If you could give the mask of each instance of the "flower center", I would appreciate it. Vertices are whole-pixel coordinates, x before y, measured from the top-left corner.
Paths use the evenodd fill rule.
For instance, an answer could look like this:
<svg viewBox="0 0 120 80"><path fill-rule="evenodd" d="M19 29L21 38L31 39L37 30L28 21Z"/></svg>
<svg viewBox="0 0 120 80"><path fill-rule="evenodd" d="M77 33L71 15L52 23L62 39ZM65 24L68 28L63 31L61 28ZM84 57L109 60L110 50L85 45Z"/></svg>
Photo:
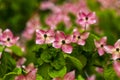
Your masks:
<svg viewBox="0 0 120 80"><path fill-rule="evenodd" d="M8 36L7 41L10 41L10 38Z"/></svg>
<svg viewBox="0 0 120 80"><path fill-rule="evenodd" d="M105 45L101 44L101 48L102 47Z"/></svg>
<svg viewBox="0 0 120 80"><path fill-rule="evenodd" d="M65 44L65 40L62 40L62 44Z"/></svg>
<svg viewBox="0 0 120 80"><path fill-rule="evenodd" d="M78 36L78 39L80 39L80 36Z"/></svg>
<svg viewBox="0 0 120 80"><path fill-rule="evenodd" d="M48 35L44 34L44 38L47 38L47 36Z"/></svg>
<svg viewBox="0 0 120 80"><path fill-rule="evenodd" d="M87 20L88 20L88 17L84 18Z"/></svg>
<svg viewBox="0 0 120 80"><path fill-rule="evenodd" d="M119 52L120 50L119 48L116 48L116 51Z"/></svg>

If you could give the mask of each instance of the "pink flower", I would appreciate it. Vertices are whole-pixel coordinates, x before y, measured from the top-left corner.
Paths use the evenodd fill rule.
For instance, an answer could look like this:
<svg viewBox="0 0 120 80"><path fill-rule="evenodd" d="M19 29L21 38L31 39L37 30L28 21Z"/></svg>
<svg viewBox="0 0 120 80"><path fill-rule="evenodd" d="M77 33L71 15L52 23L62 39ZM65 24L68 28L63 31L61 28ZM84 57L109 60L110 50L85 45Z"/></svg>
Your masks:
<svg viewBox="0 0 120 80"><path fill-rule="evenodd" d="M16 66L19 68L21 68L24 63L26 62L26 58L22 57L23 58L20 58L17 62Z"/></svg>
<svg viewBox="0 0 120 80"><path fill-rule="evenodd" d="M68 73L62 78L55 78L52 80L75 80L75 71L72 71Z"/></svg>
<svg viewBox="0 0 120 80"><path fill-rule="evenodd" d="M15 44L16 44L17 40L18 42L19 37L14 37L13 33L8 29L6 29L0 36L0 43L5 46L10 47Z"/></svg>
<svg viewBox="0 0 120 80"><path fill-rule="evenodd" d="M80 11L78 17L78 23L82 25L82 27L86 29L90 24L92 24L96 23L96 17L95 12L91 12L87 13Z"/></svg>
<svg viewBox="0 0 120 80"><path fill-rule="evenodd" d="M51 9L55 6L52 2L48 1L44 1L46 2L42 2L40 5L40 9L44 10Z"/></svg>
<svg viewBox="0 0 120 80"><path fill-rule="evenodd" d="M36 33L36 44L42 44L46 43L47 44L55 42L54 41L54 37L55 35L53 30L48 30L46 31L42 30L38 30L37 28Z"/></svg>
<svg viewBox="0 0 120 80"><path fill-rule="evenodd" d="M74 29L72 37L73 38L72 41L74 43L78 43L76 44L84 46L86 42L85 42L89 35L89 32L84 32L86 33L80 34L80 32L76 29Z"/></svg>
<svg viewBox="0 0 120 80"><path fill-rule="evenodd" d="M97 76L93 75L89 77L88 76L87 80L95 80L95 77Z"/></svg>
<svg viewBox="0 0 120 80"><path fill-rule="evenodd" d="M73 48L72 47L70 44L72 40L71 36L66 36L63 32L59 31L56 32L55 41L53 43L53 47L57 48L61 48L63 52L71 54L69 53L72 53Z"/></svg>
<svg viewBox="0 0 120 80"><path fill-rule="evenodd" d="M114 69L118 77L119 76L120 78L120 62L118 61L114 61L113 66Z"/></svg>
<svg viewBox="0 0 120 80"><path fill-rule="evenodd" d="M111 53L112 55L112 59L115 60L119 58L120 58L120 39L118 40L117 41L114 45L115 46L109 46L109 45L104 47L104 48L107 53Z"/></svg>
<svg viewBox="0 0 120 80"><path fill-rule="evenodd" d="M95 45L98 50L98 54L101 56L105 53L104 48L105 45L106 47L107 37L104 37L99 40L100 41L94 40Z"/></svg>
<svg viewBox="0 0 120 80"><path fill-rule="evenodd" d="M22 34L22 37L28 40L32 39L34 33L36 29L39 29L40 25L39 15L38 14L34 14L28 22L27 21L26 27Z"/></svg>
<svg viewBox="0 0 120 80"><path fill-rule="evenodd" d="M33 64L29 64L25 69L27 73L28 74L22 75L22 74L15 77L15 80L36 80L36 75L37 69L33 67L35 66Z"/></svg>
<svg viewBox="0 0 120 80"><path fill-rule="evenodd" d="M96 69L95 70L99 73L103 73L104 69L101 67L96 67Z"/></svg>

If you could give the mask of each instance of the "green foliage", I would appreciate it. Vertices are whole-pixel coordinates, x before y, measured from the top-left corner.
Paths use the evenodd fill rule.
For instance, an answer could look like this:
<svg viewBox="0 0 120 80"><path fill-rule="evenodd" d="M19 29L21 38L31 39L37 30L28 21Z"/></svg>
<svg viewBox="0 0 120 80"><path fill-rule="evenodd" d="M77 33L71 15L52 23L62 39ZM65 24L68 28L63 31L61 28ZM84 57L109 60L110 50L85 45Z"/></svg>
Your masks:
<svg viewBox="0 0 120 80"><path fill-rule="evenodd" d="M23 56L23 53L20 47L13 45L15 46L10 47L10 48L13 52L15 54L18 56Z"/></svg>
<svg viewBox="0 0 120 80"><path fill-rule="evenodd" d="M53 78L58 77L63 77L65 74L67 70L67 68L65 67L61 68L63 69L57 70L53 68L49 69L48 74L51 75L49 76Z"/></svg>

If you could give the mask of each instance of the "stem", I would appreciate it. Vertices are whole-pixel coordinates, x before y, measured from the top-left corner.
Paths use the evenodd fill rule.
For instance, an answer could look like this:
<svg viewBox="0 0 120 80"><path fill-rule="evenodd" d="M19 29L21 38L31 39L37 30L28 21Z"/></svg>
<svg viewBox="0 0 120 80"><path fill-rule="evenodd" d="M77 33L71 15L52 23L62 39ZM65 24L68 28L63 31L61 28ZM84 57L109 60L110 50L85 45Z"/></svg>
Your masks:
<svg viewBox="0 0 120 80"><path fill-rule="evenodd" d="M85 74L88 79L89 77L89 76L85 70Z"/></svg>

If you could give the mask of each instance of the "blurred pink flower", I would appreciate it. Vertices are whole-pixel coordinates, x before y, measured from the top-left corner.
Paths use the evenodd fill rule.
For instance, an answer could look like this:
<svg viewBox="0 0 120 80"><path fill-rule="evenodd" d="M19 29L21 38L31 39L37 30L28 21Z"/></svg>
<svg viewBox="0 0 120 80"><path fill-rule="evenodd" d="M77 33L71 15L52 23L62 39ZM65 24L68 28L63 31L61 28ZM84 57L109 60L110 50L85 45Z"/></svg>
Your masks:
<svg viewBox="0 0 120 80"><path fill-rule="evenodd" d="M95 45L98 50L98 54L101 56L104 55L105 52L104 47L105 45L106 47L107 37L102 37L99 41L95 40L94 41Z"/></svg>
<svg viewBox="0 0 120 80"><path fill-rule="evenodd" d="M104 69L101 67L96 67L95 70L99 73L103 73Z"/></svg>
<svg viewBox="0 0 120 80"><path fill-rule="evenodd" d="M26 27L22 34L23 37L28 40L32 39L34 33L36 29L39 29L40 25L39 15L38 14L34 14L36 15L33 15L31 19L27 22Z"/></svg>
<svg viewBox="0 0 120 80"><path fill-rule="evenodd" d="M96 16L95 12L92 12L86 13L82 11L80 11L78 15L78 23L81 24L84 29L85 29L91 24L97 23L96 22Z"/></svg>
<svg viewBox="0 0 120 80"><path fill-rule="evenodd" d="M88 76L87 80L95 80L95 77L97 76L93 75L89 77Z"/></svg>
<svg viewBox="0 0 120 80"><path fill-rule="evenodd" d="M55 37L54 39L55 34L53 30L48 30L46 31L42 30L38 30L37 28L36 33L36 44L42 44L47 43L45 44L53 43L55 39Z"/></svg>
<svg viewBox="0 0 120 80"><path fill-rule="evenodd" d="M79 44L77 45L81 45L84 46L86 42L86 40L89 36L89 32L85 32L81 34L80 33L78 30L79 29L74 29L72 37L72 39L73 37L72 42Z"/></svg>
<svg viewBox="0 0 120 80"><path fill-rule="evenodd" d="M72 71L68 73L62 78L58 78L60 77L52 79L55 80L75 80L75 71Z"/></svg>
<svg viewBox="0 0 120 80"><path fill-rule="evenodd" d="M35 66L33 64L29 64L25 69L25 72L26 70L27 74L23 75L22 74L15 77L15 80L36 80L36 75L37 69L33 67Z"/></svg>
<svg viewBox="0 0 120 80"><path fill-rule="evenodd" d="M119 76L120 78L120 62L118 61L114 61L113 66L114 69L118 77Z"/></svg>
<svg viewBox="0 0 120 80"><path fill-rule="evenodd" d="M107 53L111 53L112 55L112 59L115 60L119 58L120 58L120 39L118 40L117 41L114 45L115 46L109 46L111 45L104 46L104 48Z"/></svg>
<svg viewBox="0 0 120 80"><path fill-rule="evenodd" d="M54 6L55 5L51 2L49 1L45 1L40 4L40 9L44 10L48 9L52 9Z"/></svg>
<svg viewBox="0 0 120 80"><path fill-rule="evenodd" d="M19 68L21 68L24 63L26 62L26 58L22 57L23 58L20 58L17 62L16 66Z"/></svg>
<svg viewBox="0 0 120 80"><path fill-rule="evenodd" d="M0 44L4 45L5 46L10 47L14 45L15 43L16 45L17 40L18 42L19 37L14 37L13 33L8 29L6 29L0 36Z"/></svg>
<svg viewBox="0 0 120 80"><path fill-rule="evenodd" d="M63 52L68 53L68 54L72 53L73 48L72 47L70 44L72 40L72 37L71 36L67 36L63 33L65 32L57 31L55 37L55 41L53 43L53 47L57 48L61 48Z"/></svg>

